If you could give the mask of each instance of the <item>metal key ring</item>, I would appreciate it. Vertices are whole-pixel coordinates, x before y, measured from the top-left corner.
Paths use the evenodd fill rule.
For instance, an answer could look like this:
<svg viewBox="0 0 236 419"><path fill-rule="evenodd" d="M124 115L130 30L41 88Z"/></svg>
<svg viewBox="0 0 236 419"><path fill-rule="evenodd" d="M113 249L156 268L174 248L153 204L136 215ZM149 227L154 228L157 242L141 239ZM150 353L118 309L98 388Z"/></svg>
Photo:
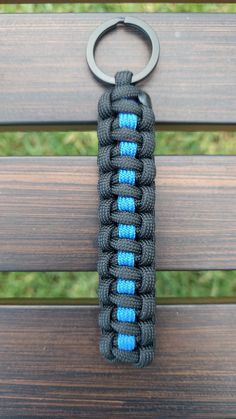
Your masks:
<svg viewBox="0 0 236 419"><path fill-rule="evenodd" d="M160 46L159 41L156 34L152 28L146 23L139 19L132 17L119 17L107 21L98 27L91 35L88 42L86 55L88 64L91 70L96 77L96 78L109 84L115 85L115 78L104 73L97 65L95 59L95 50L99 40L109 31L116 28L118 24L134 27L142 32L147 38L150 41L152 50L150 59L148 63L143 70L138 73L133 75L132 79L132 83L136 83L144 79L150 74L157 64L159 57L160 50Z"/></svg>

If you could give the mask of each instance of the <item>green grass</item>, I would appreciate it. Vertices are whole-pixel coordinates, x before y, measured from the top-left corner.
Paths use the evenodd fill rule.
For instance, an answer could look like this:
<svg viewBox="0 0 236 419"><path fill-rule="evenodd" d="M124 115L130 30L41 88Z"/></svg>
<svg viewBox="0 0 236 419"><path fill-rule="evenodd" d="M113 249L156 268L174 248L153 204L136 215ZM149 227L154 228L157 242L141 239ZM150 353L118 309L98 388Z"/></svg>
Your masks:
<svg viewBox="0 0 236 419"><path fill-rule="evenodd" d="M86 12L124 12L128 13L137 12L205 12L214 12L235 13L235 6L232 4L176 4L169 3L165 4L151 4L143 2L139 4L104 4L100 3L96 4L52 4L36 5L32 4L26 5L4 5L0 6L0 11L7 13L34 13L32 12L41 13L48 13L55 12L62 13L73 12L77 13Z"/></svg>
<svg viewBox="0 0 236 419"><path fill-rule="evenodd" d="M70 298L89 297L95 297L98 279L96 273L78 273L74 272L48 273L14 273L0 273L0 298L21 297L49 298L66 297ZM43 155L97 155L97 141L95 133L61 132L35 132L21 133L2 133L0 143L0 156ZM236 276L233 271L224 272L209 271L211 272L162 272L158 273L157 290L159 296L170 297L201 297L210 296L215 297L236 295ZM53 5L49 4L43 5L20 5L0 6L0 12L4 13L53 12L152 12L235 12L235 5L197 4L199 5L147 4L143 3L138 5L113 5L105 4L89 5L69 4ZM157 137L155 154L236 154L236 133L216 132L160 132Z"/></svg>

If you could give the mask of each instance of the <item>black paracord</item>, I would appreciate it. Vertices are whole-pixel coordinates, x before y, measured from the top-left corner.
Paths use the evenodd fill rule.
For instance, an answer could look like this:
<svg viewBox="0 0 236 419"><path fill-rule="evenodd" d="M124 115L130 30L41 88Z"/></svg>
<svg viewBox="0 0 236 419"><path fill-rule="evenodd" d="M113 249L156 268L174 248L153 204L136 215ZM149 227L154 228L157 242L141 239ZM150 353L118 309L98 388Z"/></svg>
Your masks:
<svg viewBox="0 0 236 419"><path fill-rule="evenodd" d="M100 311L99 322L102 332L100 350L104 357L111 361L129 362L138 367L144 367L152 361L154 354L155 292L155 245L154 241L155 227L154 211L155 201L155 193L154 180L155 176L154 149L154 117L149 96L136 86L131 84L132 72L124 71L116 74L114 87L104 93L99 101L98 110L99 115L98 126L99 152L98 156L99 178L99 220L100 224L99 239L99 258L98 262Z"/></svg>

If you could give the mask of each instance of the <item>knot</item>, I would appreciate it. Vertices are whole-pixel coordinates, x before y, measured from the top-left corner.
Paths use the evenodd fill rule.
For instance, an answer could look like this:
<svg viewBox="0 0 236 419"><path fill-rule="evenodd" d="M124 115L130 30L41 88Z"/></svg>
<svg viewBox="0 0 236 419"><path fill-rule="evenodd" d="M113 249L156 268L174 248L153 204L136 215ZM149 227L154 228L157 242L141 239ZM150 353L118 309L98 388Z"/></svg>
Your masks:
<svg viewBox="0 0 236 419"><path fill-rule="evenodd" d="M155 197L155 191L154 180L155 176L154 147L154 115L150 104L143 105L139 100L140 89L132 84L133 73L129 71L119 71L115 77L116 83L114 87L106 91L99 100L98 109L99 116L98 123L98 129L99 151L97 160L99 169L98 191L99 195L99 225L98 243L99 251L98 264L99 282L98 295L101 308L99 318L99 323L102 333L100 345L100 351L105 358L112 362L125 362L141 368L147 365L152 361L154 354L155 302L155 270L154 266L155 250L154 238L155 232L155 219L154 215Z"/></svg>
<svg viewBox="0 0 236 419"><path fill-rule="evenodd" d="M121 85L130 84L132 79L133 73L129 71L120 71L116 73L115 78L116 85Z"/></svg>

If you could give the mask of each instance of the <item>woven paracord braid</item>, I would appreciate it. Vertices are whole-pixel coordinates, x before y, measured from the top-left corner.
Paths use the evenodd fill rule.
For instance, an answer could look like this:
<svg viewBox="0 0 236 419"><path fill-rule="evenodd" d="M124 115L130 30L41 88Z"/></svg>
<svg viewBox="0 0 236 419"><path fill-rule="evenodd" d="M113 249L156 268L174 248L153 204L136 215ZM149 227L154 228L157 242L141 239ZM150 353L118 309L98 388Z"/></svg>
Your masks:
<svg viewBox="0 0 236 419"><path fill-rule="evenodd" d="M144 104L140 102L141 95L146 95L139 88L131 84L132 72L124 71L116 74L116 85L102 95L98 107L99 116L98 125L99 152L98 156L99 176L99 219L100 223L99 240L99 259L98 263L99 281L99 296L101 308L99 322L102 332L100 350L104 357L111 361L129 362L138 367L144 367L152 361L154 354L155 292L155 279L154 258L155 254L154 237L154 214L155 196L154 181L155 177L154 148L154 115L149 103Z"/></svg>

